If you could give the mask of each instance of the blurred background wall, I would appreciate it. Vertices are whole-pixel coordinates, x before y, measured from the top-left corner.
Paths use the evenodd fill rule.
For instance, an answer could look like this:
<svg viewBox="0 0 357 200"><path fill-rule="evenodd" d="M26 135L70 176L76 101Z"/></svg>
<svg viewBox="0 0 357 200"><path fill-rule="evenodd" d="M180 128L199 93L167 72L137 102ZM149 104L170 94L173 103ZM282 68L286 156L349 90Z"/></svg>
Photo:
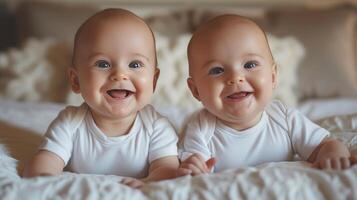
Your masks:
<svg viewBox="0 0 357 200"><path fill-rule="evenodd" d="M18 15L24 15L24 18L20 18L21 20L26 19L26 8L23 8L29 6L36 7L36 4L46 4L74 6L82 5L85 7L97 7L126 6L132 7L149 6L167 8L177 7L188 8L202 8L206 7L213 8L218 7L235 8L233 9L241 8L242 10L247 9L247 13L254 8L255 10L260 9L280 9L284 8L288 9L297 8L324 9L328 9L332 7L357 7L357 0L0 0L0 25L1 29L0 34L0 51L8 48L12 46L18 46L23 40L24 35L29 36L22 32L27 31L26 26L27 21L19 21ZM54 10L49 10L49 17L53 11ZM50 23L51 18L49 18L47 23ZM76 12L77 10L72 11Z"/></svg>

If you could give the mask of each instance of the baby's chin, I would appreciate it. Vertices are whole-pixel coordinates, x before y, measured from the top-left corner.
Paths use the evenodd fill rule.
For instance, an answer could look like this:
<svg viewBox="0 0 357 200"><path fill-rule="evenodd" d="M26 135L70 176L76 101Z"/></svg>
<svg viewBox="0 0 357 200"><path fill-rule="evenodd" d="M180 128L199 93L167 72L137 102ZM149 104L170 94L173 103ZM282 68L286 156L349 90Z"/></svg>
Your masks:
<svg viewBox="0 0 357 200"><path fill-rule="evenodd" d="M145 106L149 104L149 101L142 102L138 101L132 100L125 105L127 106L117 105L110 105L107 112L109 116L116 118L123 118L132 115L136 115L138 111L142 110Z"/></svg>

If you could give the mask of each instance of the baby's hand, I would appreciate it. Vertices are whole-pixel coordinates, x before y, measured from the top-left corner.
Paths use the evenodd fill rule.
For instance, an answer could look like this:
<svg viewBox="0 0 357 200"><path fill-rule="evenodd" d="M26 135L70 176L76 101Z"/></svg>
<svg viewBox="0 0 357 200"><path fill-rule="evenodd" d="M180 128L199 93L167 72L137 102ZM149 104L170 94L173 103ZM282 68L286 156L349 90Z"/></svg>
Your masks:
<svg viewBox="0 0 357 200"><path fill-rule="evenodd" d="M123 178L121 182L119 183L124 184L130 187L135 188L139 188L143 186L144 184L144 182L140 180L135 178L134 178L127 177Z"/></svg>
<svg viewBox="0 0 357 200"><path fill-rule="evenodd" d="M206 161L198 154L194 154L189 157L189 158L182 162L181 163L179 168L177 172L177 177L182 176L189 175L189 174L193 176L198 175L205 173L209 173L214 165L215 165L215 158L211 158Z"/></svg>
<svg viewBox="0 0 357 200"><path fill-rule="evenodd" d="M357 164L357 155L354 155L350 157L333 157L319 160L313 164L313 167L320 169L325 169L342 170L347 169L356 164Z"/></svg>

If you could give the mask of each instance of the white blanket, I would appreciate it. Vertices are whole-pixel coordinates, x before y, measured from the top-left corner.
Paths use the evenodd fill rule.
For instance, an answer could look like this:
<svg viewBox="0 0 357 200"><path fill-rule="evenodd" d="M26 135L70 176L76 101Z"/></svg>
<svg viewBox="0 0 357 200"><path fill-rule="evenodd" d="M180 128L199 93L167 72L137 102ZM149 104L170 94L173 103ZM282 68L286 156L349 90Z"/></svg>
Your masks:
<svg viewBox="0 0 357 200"><path fill-rule="evenodd" d="M139 190L133 189L118 183L121 177L65 173L56 177L42 177L31 179L23 179L19 178L12 168L8 168L1 161L0 180L0 198L5 199L120 199L357 199L357 166L347 170L338 172L332 171L322 171L310 168L306 163L271 163L260 167L250 168L243 168L232 171L228 171L221 173L198 176L195 177L187 176L176 179L147 184Z"/></svg>
<svg viewBox="0 0 357 200"><path fill-rule="evenodd" d="M4 147L0 146L0 199L357 199L357 165L345 171L324 171L311 168L307 162L293 162L271 163L256 167L242 168L215 174L204 175L195 177L187 176L176 179L147 184L139 190L130 188L124 185L118 184L122 177L114 176L65 173L55 177L41 177L30 179L21 179L16 169L30 155L31 151L39 141L31 138L44 132L49 123L64 105L23 103L0 101L0 143L5 144L10 153L7 153ZM357 149L357 110L349 109L348 113L317 119L318 123L332 132L334 137L340 138L351 149ZM174 126L179 127L187 113L176 109L172 110L165 108L162 112L171 114L170 118L175 118ZM21 154L19 150L26 151ZM33 116L43 116L34 118Z"/></svg>

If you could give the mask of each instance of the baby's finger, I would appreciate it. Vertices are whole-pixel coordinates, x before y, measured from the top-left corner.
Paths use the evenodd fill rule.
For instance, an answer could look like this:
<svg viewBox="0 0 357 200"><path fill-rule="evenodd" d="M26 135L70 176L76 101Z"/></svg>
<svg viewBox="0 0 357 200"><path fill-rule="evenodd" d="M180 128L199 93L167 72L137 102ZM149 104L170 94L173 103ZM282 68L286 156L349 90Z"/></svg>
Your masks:
<svg viewBox="0 0 357 200"><path fill-rule="evenodd" d="M189 169L183 168L179 168L177 171L176 176L179 177L189 175L193 172Z"/></svg>
<svg viewBox="0 0 357 200"><path fill-rule="evenodd" d="M349 158L345 157L343 157L339 160L341 160L341 167L342 169L346 169L350 167L351 166Z"/></svg>
<svg viewBox="0 0 357 200"><path fill-rule="evenodd" d="M187 167L186 168L192 171L191 174L193 176L199 175L203 173L204 173L206 172L202 170L198 167L193 164L187 164Z"/></svg>
<svg viewBox="0 0 357 200"><path fill-rule="evenodd" d="M193 154L193 156L191 156L189 162L190 162L196 166L196 167L200 168L200 170L207 172L209 171L206 165L204 158L199 154Z"/></svg>
<svg viewBox="0 0 357 200"><path fill-rule="evenodd" d="M200 171L204 172L208 172L208 169L204 161L202 161L199 157L193 156L191 157L189 158L191 159L188 159L181 163L181 166L185 168L189 168L190 163L191 164L195 166L196 169L197 167Z"/></svg>
<svg viewBox="0 0 357 200"><path fill-rule="evenodd" d="M121 184L125 184L126 185L132 181L132 179L130 178L123 178L120 182Z"/></svg>
<svg viewBox="0 0 357 200"><path fill-rule="evenodd" d="M320 165L320 169L324 169L329 170L331 169L331 160L329 159L327 159L319 162Z"/></svg>
<svg viewBox="0 0 357 200"><path fill-rule="evenodd" d="M341 170L341 162L340 158L332 158L330 159L331 161L331 168L335 170Z"/></svg>
<svg viewBox="0 0 357 200"><path fill-rule="evenodd" d="M120 182L123 184L133 188L138 188L142 186L143 184L143 182L139 180L131 178L125 178Z"/></svg>
<svg viewBox="0 0 357 200"><path fill-rule="evenodd" d="M138 188L142 187L144 183L142 181L138 180L135 180L131 182L129 183L131 184L127 185L133 188Z"/></svg>

